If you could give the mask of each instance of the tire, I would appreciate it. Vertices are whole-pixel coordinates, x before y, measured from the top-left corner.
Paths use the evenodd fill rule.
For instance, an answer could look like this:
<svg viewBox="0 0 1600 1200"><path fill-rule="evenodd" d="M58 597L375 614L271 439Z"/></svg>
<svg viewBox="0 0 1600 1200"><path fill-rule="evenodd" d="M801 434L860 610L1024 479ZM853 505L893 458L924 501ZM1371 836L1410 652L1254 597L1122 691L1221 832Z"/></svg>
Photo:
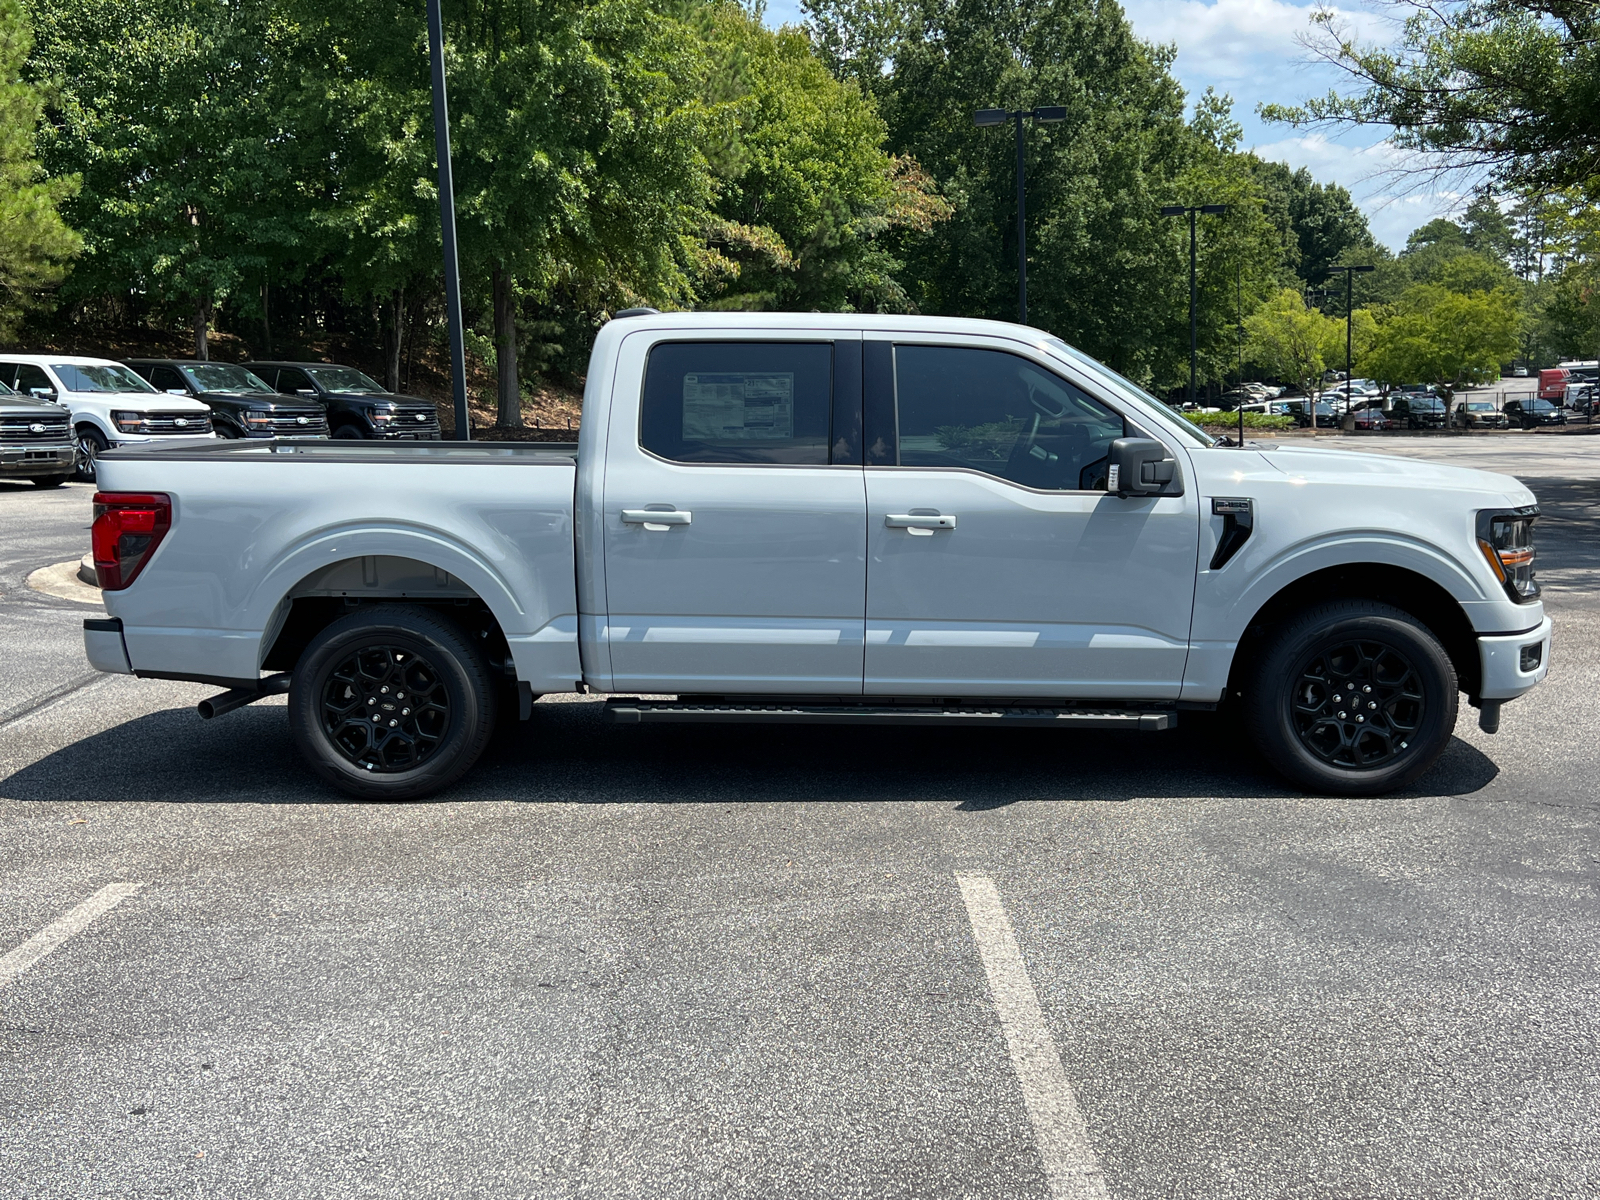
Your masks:
<svg viewBox="0 0 1600 1200"><path fill-rule="evenodd" d="M53 489L64 485L70 477L64 474L44 477L37 477L32 479L33 484L39 489Z"/></svg>
<svg viewBox="0 0 1600 1200"><path fill-rule="evenodd" d="M77 431L78 453L74 478L87 482L94 482L96 478L96 460L99 454L108 448L108 444L100 432L91 426L80 426Z"/></svg>
<svg viewBox="0 0 1600 1200"><path fill-rule="evenodd" d="M1294 783L1315 793L1351 796L1378 796L1407 786L1437 761L1452 736L1458 713L1458 680L1448 655L1432 633L1410 615L1394 607L1369 600L1343 600L1322 604L1288 621L1272 633L1246 687L1245 720L1256 745L1269 764ZM1365 713L1348 706L1350 694L1369 707ZM1348 694L1340 683L1367 690Z"/></svg>
<svg viewBox="0 0 1600 1200"><path fill-rule="evenodd" d="M333 622L310 642L296 666L289 695L289 719L293 738L308 765L321 778L351 795L367 800L403 801L429 796L459 779L480 756L495 726L497 701L491 674L479 651L455 625L418 606L384 604L363 609ZM408 691L427 700L414 714L404 700ZM387 729L364 713L390 712Z"/></svg>
<svg viewBox="0 0 1600 1200"><path fill-rule="evenodd" d="M333 439L344 440L364 440L364 435L357 427L350 425L341 425L331 435Z"/></svg>

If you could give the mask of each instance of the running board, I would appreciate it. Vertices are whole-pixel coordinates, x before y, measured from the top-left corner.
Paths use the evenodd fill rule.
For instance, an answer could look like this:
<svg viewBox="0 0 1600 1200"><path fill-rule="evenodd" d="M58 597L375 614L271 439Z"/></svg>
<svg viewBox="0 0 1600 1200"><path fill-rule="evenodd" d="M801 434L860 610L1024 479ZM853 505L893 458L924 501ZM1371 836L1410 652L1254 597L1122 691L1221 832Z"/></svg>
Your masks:
<svg viewBox="0 0 1600 1200"><path fill-rule="evenodd" d="M708 703L615 699L605 702L607 718L616 724L713 722L777 724L784 723L904 725L908 726L961 724L1009 727L1050 727L1084 729L1115 729L1153 732L1171 729L1177 725L1176 711L1007 706L970 706L854 705L751 703Z"/></svg>

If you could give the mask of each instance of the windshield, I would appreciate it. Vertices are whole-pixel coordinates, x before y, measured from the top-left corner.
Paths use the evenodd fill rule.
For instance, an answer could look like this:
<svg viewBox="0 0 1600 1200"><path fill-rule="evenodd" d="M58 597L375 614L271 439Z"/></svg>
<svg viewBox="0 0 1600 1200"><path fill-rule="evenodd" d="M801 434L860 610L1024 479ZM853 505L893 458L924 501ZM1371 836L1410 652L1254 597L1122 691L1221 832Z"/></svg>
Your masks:
<svg viewBox="0 0 1600 1200"><path fill-rule="evenodd" d="M331 367L308 367L307 370L325 390L332 392L386 394L386 390L364 374L352 368L333 366Z"/></svg>
<svg viewBox="0 0 1600 1200"><path fill-rule="evenodd" d="M152 387L128 368L120 365L84 365L55 363L50 366L58 377L62 385L68 392L84 393L155 392Z"/></svg>
<svg viewBox="0 0 1600 1200"><path fill-rule="evenodd" d="M0 395L10 395L17 394L11 387L2 381L0 381Z"/></svg>
<svg viewBox="0 0 1600 1200"><path fill-rule="evenodd" d="M1492 403L1488 402L1472 402L1465 406L1471 411L1492 411L1494 407Z"/></svg>
<svg viewBox="0 0 1600 1200"><path fill-rule="evenodd" d="M1136 395L1149 403L1161 414L1169 420L1173 428L1205 447L1216 446L1221 439L1208 433L1197 425L1191 422L1180 413L1121 375L1072 347L1059 338L1051 337L1046 339L1047 345L1117 389Z"/></svg>
<svg viewBox="0 0 1600 1200"><path fill-rule="evenodd" d="M258 392L276 394L274 389L245 368L229 364L206 364L184 368L185 373L196 388L202 391Z"/></svg>

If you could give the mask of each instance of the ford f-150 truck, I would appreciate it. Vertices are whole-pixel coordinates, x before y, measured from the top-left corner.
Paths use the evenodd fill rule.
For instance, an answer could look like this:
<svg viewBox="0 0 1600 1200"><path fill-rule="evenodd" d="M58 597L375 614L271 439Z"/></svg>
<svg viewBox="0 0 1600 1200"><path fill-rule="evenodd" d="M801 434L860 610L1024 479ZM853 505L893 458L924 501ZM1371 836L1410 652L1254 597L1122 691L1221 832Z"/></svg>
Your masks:
<svg viewBox="0 0 1600 1200"><path fill-rule="evenodd" d="M1037 329L973 320L847 315L645 313L614 319L596 337L577 444L229 441L115 450L101 455L92 544L109 618L86 621L87 656L98 669L228 688L199 707L208 716L286 690L292 735L315 772L356 796L420 797L453 782L478 758L501 709L527 718L541 694L602 691L616 721L884 722L1160 731L1186 709L1236 708L1268 762L1305 789L1378 795L1418 778L1448 744L1463 692L1492 733L1503 703L1532 689L1547 673L1551 630L1533 574L1535 497L1512 477L1414 461L1285 445L1225 446L1109 369Z"/></svg>

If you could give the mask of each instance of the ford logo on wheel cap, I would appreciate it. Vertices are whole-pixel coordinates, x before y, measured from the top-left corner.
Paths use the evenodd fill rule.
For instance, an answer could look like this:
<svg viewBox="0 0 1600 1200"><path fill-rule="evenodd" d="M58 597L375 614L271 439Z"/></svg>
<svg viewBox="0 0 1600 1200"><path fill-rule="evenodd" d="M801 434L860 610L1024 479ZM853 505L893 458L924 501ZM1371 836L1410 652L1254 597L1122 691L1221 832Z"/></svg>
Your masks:
<svg viewBox="0 0 1600 1200"><path fill-rule="evenodd" d="M174 421L174 425L180 428L184 428L188 426L189 422L187 418L178 417Z"/></svg>
<svg viewBox="0 0 1600 1200"><path fill-rule="evenodd" d="M46 430L46 426L41 423L34 423L29 426L29 432L36 434L43 434Z"/></svg>

